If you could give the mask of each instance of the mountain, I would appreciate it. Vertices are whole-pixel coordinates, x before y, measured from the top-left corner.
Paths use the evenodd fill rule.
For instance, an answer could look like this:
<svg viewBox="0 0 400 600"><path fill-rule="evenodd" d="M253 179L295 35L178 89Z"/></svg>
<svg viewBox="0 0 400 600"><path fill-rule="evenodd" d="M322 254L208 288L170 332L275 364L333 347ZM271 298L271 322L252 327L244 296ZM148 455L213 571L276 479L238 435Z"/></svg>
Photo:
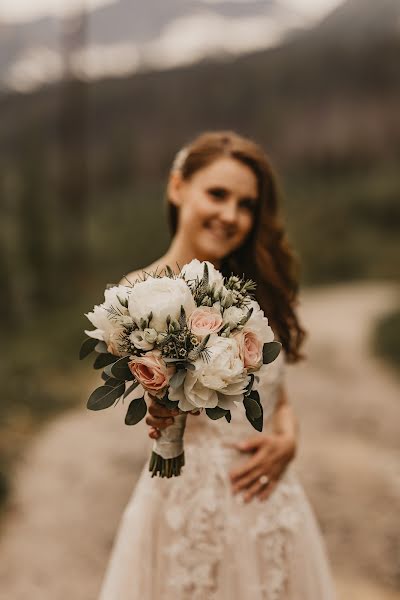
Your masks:
<svg viewBox="0 0 400 600"><path fill-rule="evenodd" d="M125 65L125 73L132 72L146 66L151 68L166 67L193 62L208 55L252 50L274 45L289 28L303 24L303 20L275 0L232 1L188 0L148 0L144 3L140 0L118 0L113 3L99 7L86 16L84 36L85 50L77 52L77 61L81 72L86 70L87 77L112 74L114 66L115 74L121 74ZM74 26L73 18L69 18L64 22L54 17L18 24L0 24L0 82L5 86L29 90L45 82L58 79L62 74L61 34Z"/></svg>
<svg viewBox="0 0 400 600"><path fill-rule="evenodd" d="M361 43L371 43L372 40L400 34L400 4L399 0L357 0L347 0L331 12L319 25L315 32L319 38L335 40L338 43L342 42Z"/></svg>

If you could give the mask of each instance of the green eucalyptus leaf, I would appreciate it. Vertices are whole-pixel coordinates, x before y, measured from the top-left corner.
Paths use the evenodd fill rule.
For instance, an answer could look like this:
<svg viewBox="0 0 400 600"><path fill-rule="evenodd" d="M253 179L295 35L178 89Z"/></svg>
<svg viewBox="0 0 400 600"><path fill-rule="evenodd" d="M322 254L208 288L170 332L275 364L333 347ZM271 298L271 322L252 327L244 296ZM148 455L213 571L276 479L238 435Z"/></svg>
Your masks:
<svg viewBox="0 0 400 600"><path fill-rule="evenodd" d="M195 365L193 363L186 361L188 362L183 363L184 368L187 370L194 371L195 369Z"/></svg>
<svg viewBox="0 0 400 600"><path fill-rule="evenodd" d="M110 353L100 353L102 354L98 354L94 362L93 367L96 369L101 369L110 364L115 362L117 358L117 357L113 355Z"/></svg>
<svg viewBox="0 0 400 600"><path fill-rule="evenodd" d="M139 382L138 381L134 381L127 389L122 397L125 398L139 385Z"/></svg>
<svg viewBox="0 0 400 600"><path fill-rule="evenodd" d="M143 396L142 398L134 399L130 402L128 409L125 419L125 424L130 425L134 425L143 419L146 414L147 410L147 406Z"/></svg>
<svg viewBox="0 0 400 600"><path fill-rule="evenodd" d="M246 411L246 415L250 423L257 431L262 432L263 428L263 419L264 418L260 417L257 419L250 419Z"/></svg>
<svg viewBox="0 0 400 600"><path fill-rule="evenodd" d="M271 363L276 359L280 352L282 345L280 342L275 340L271 342L263 344L263 364L267 364Z"/></svg>
<svg viewBox="0 0 400 600"><path fill-rule="evenodd" d="M103 373L106 378L113 377L113 375L111 373L111 369L115 363L112 363L108 365L103 369Z"/></svg>
<svg viewBox="0 0 400 600"><path fill-rule="evenodd" d="M224 409L218 406L217 406L213 408L206 408L206 413L212 420L216 420L221 418L225 416L230 411L226 409Z"/></svg>
<svg viewBox="0 0 400 600"><path fill-rule="evenodd" d="M258 391L252 390L249 396L245 398L244 402L246 410L246 416L250 423L256 430L261 432L263 429L263 409ZM261 414L257 417L255 419L252 415L251 409L247 410L245 401L248 400L258 405ZM254 406L252 403L252 409Z"/></svg>
<svg viewBox="0 0 400 600"><path fill-rule="evenodd" d="M106 353L108 352L106 343L103 341L98 341L98 342L95 347L95 351L99 353Z"/></svg>
<svg viewBox="0 0 400 600"><path fill-rule="evenodd" d="M129 380L133 380L134 376L130 370L128 364L131 360L130 356L126 356L117 360L112 366L110 371L111 375L117 379L124 380L124 381Z"/></svg>
<svg viewBox="0 0 400 600"><path fill-rule="evenodd" d="M225 418L230 424L231 420L231 413L232 412L228 411L227 412L225 415Z"/></svg>
<svg viewBox="0 0 400 600"><path fill-rule="evenodd" d="M261 406L261 402L259 392L256 390L252 390L249 396L253 399Z"/></svg>
<svg viewBox="0 0 400 600"><path fill-rule="evenodd" d="M251 391L254 384L255 377L253 373L251 373L249 374L250 380L247 386L246 391L246 395L250 395L249 394Z"/></svg>
<svg viewBox="0 0 400 600"><path fill-rule="evenodd" d="M90 354L95 348L99 340L89 337L83 341L79 353L79 359L81 360Z"/></svg>
<svg viewBox="0 0 400 600"><path fill-rule="evenodd" d="M115 387L121 385L121 380L116 379L112 377L109 377L106 382L106 385L111 385L109 386Z"/></svg>
<svg viewBox="0 0 400 600"><path fill-rule="evenodd" d="M100 410L105 409L109 407L123 394L125 387L125 383L120 383L120 386L111 386L107 385L101 386L95 389L92 393L87 402L87 408L91 410Z"/></svg>
<svg viewBox="0 0 400 600"><path fill-rule="evenodd" d="M252 420L254 420L260 417L262 413L262 410L258 402L251 396L246 396L243 401L245 406L246 412Z"/></svg>

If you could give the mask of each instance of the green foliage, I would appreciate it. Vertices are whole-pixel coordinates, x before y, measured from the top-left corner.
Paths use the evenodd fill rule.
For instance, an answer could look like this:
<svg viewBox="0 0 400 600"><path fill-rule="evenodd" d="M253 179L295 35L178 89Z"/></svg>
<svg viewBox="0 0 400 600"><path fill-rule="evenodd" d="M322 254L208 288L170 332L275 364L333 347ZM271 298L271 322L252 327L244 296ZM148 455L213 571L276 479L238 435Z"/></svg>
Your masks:
<svg viewBox="0 0 400 600"><path fill-rule="evenodd" d="M379 356L383 358L396 370L397 374L400 374L400 310L398 309L386 314L377 320L372 337L372 347L374 352Z"/></svg>
<svg viewBox="0 0 400 600"><path fill-rule="evenodd" d="M282 346L281 342L273 340L275 341L263 344L263 364L268 364L274 361L278 356L281 350Z"/></svg>
<svg viewBox="0 0 400 600"><path fill-rule="evenodd" d="M108 384L97 388L93 391L88 400L87 405L88 410L102 410L107 408L113 405L116 400L121 397L125 390L125 384L120 382L117 386L108 385Z"/></svg>
<svg viewBox="0 0 400 600"><path fill-rule="evenodd" d="M142 420L146 414L147 410L147 406L145 401L143 397L138 399L134 399L130 402L128 410L125 419L125 424L129 425L133 425L137 424L141 420Z"/></svg>
<svg viewBox="0 0 400 600"><path fill-rule="evenodd" d="M207 416L213 420L216 420L226 416L229 412L230 415L230 411L222 408L218 406L217 406L213 408L206 408L206 412Z"/></svg>

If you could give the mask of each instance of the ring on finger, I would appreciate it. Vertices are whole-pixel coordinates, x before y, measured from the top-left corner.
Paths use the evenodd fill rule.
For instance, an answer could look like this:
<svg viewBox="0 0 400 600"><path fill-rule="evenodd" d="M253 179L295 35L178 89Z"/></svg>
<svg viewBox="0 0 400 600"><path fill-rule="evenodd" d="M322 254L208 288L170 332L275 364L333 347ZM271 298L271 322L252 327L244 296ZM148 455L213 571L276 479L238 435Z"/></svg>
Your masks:
<svg viewBox="0 0 400 600"><path fill-rule="evenodd" d="M266 486L269 482L269 477L266 475L264 474L260 476L258 480L262 487Z"/></svg>

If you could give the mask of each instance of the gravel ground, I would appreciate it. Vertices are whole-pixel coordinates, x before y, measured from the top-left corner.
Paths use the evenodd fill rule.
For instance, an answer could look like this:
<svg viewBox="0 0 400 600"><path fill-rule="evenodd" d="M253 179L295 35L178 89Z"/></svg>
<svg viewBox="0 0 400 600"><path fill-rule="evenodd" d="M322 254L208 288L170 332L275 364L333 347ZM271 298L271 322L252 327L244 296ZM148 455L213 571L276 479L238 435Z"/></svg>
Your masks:
<svg viewBox="0 0 400 600"><path fill-rule="evenodd" d="M310 335L304 348L309 360L287 369L287 389L300 421L300 447L296 461L299 474L316 513L325 537L337 582L340 600L393 600L400 597L400 523L398 517L400 502L400 450L398 425L400 421L400 382L382 362L369 356L368 341L374 319L395 304L399 291L392 283L352 283L321 288L303 293L298 311ZM97 595L119 520L151 447L144 422L132 429L123 425L125 407L119 404L113 409L96 413L85 410L86 399L98 380L89 379L82 393L82 407L54 420L32 441L17 469L13 492L0 538L0 600L95 600Z"/></svg>

